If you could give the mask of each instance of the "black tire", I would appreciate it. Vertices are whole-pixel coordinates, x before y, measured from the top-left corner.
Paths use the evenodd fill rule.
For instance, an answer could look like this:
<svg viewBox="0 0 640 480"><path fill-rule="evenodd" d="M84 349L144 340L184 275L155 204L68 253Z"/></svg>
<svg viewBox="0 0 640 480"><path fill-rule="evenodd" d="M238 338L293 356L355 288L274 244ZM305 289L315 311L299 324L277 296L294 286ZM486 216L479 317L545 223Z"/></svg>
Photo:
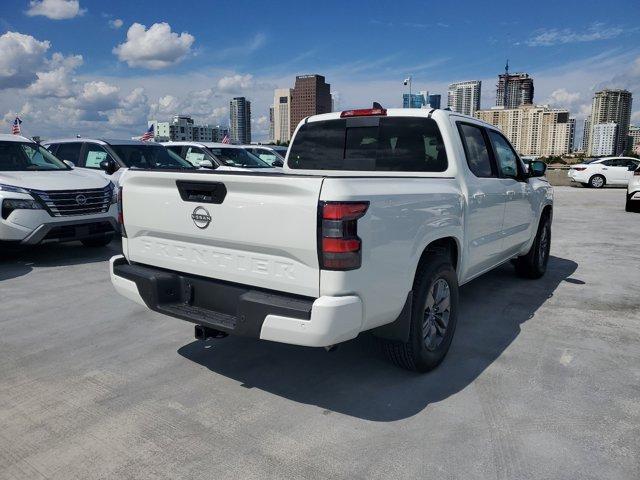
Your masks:
<svg viewBox="0 0 640 480"><path fill-rule="evenodd" d="M597 174L590 177L589 182L589 187L594 188L603 188L606 184L606 178L601 175ZM601 179L601 184L600 182Z"/></svg>
<svg viewBox="0 0 640 480"><path fill-rule="evenodd" d="M421 372L427 372L440 364L448 352L456 328L458 311L458 287L457 276L449 257L442 255L434 254L420 264L414 281L413 292L412 312L409 338L407 342L402 342L383 340L383 349L388 359L399 367L409 370ZM433 314L427 317L427 297L432 294L431 298L435 298L438 292L448 293L449 305L448 314L445 318L445 310L439 313L438 308L432 310ZM442 302L434 302L434 306L445 304L444 297ZM429 328L429 336L425 335L425 327ZM444 288L444 284L448 286L448 290Z"/></svg>
<svg viewBox="0 0 640 480"><path fill-rule="evenodd" d="M627 212L640 213L640 201L636 201L632 202L629 197L627 198L625 206L625 211Z"/></svg>
<svg viewBox="0 0 640 480"><path fill-rule="evenodd" d="M81 241L85 247L89 247L94 248L99 247L103 247L109 244L113 239L113 234L108 234L103 236L88 238Z"/></svg>
<svg viewBox="0 0 640 480"><path fill-rule="evenodd" d="M513 263L518 275L524 278L537 279L543 276L546 272L549 256L551 241L551 221L549 215L543 214L539 223L538 230L532 246L526 255L516 258Z"/></svg>
<svg viewBox="0 0 640 480"><path fill-rule="evenodd" d="M589 188L590 187L589 183L581 182L581 185L586 188Z"/></svg>

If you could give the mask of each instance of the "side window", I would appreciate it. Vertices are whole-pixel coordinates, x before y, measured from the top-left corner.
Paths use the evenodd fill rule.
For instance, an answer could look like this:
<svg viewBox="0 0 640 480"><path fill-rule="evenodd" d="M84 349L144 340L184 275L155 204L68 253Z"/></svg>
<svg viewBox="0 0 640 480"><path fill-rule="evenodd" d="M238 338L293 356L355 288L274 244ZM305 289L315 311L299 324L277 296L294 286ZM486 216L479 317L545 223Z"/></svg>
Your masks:
<svg viewBox="0 0 640 480"><path fill-rule="evenodd" d="M199 148L195 147L189 147L186 152L185 159L192 164L198 166L205 158L205 154L203 150Z"/></svg>
<svg viewBox="0 0 640 480"><path fill-rule="evenodd" d="M81 165L87 168L100 169L100 163L104 160L111 158L104 148L102 146L95 144L87 143L85 151Z"/></svg>
<svg viewBox="0 0 640 480"><path fill-rule="evenodd" d="M517 155L507 140L499 133L493 130L489 130L488 133L493 145L495 155L501 172L503 176L517 179L519 177L518 164L518 159Z"/></svg>
<svg viewBox="0 0 640 480"><path fill-rule="evenodd" d="M463 144L468 165L473 174L478 177L495 177L496 173L493 164L491 160L490 151L486 138L481 127L469 124L457 123Z"/></svg>
<svg viewBox="0 0 640 480"><path fill-rule="evenodd" d="M60 144L50 144L45 147L48 151L54 155L55 155L57 149L59 145Z"/></svg>
<svg viewBox="0 0 640 480"><path fill-rule="evenodd" d="M183 147L181 146L166 146L167 149L176 154L182 158L182 151Z"/></svg>
<svg viewBox="0 0 640 480"><path fill-rule="evenodd" d="M64 143L60 144L57 150L56 156L61 160L66 160L70 161L76 165L78 165L80 160L80 154L82 143L77 143Z"/></svg>
<svg viewBox="0 0 640 480"><path fill-rule="evenodd" d="M615 160L607 160L601 162L601 165L609 167L617 166L617 164Z"/></svg>

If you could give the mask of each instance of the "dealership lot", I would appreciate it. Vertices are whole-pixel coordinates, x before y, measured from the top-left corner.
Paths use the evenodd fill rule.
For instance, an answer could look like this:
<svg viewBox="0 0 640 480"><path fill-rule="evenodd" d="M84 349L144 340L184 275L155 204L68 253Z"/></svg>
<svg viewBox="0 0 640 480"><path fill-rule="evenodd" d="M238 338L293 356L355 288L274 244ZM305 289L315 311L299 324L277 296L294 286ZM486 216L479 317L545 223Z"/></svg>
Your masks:
<svg viewBox="0 0 640 480"><path fill-rule="evenodd" d="M371 338L364 335L332 352L231 337L205 343L195 342L191 324L147 311L113 292L106 263L120 245L92 250L71 244L0 256L0 478L388 478L392 477L493 478L638 478L640 464L640 214L624 213L624 189L595 190L557 187L551 256L548 274L540 281L519 280L509 264L461 288L462 311L451 351L440 368L425 376L400 370L384 361Z"/></svg>

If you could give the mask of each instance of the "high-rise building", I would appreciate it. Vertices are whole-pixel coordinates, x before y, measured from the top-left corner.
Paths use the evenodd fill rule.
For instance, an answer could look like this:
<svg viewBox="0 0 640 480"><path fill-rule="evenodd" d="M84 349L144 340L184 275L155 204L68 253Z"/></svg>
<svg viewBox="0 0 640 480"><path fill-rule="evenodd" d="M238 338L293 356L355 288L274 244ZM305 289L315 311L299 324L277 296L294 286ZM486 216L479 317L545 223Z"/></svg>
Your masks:
<svg viewBox="0 0 640 480"><path fill-rule="evenodd" d="M584 118L583 125L582 152L587 152L588 150L589 140L591 129L591 116Z"/></svg>
<svg viewBox="0 0 640 480"><path fill-rule="evenodd" d="M427 105L432 108L440 109L441 107L441 95L439 94L428 94L427 99Z"/></svg>
<svg viewBox="0 0 640 480"><path fill-rule="evenodd" d="M295 85L291 94L290 121L289 131L292 135L299 122L308 116L317 114L328 113L332 111L332 101L330 88L330 84L326 83L324 76L315 74L296 76Z"/></svg>
<svg viewBox="0 0 640 480"><path fill-rule="evenodd" d="M425 93L428 95L428 92L421 92L416 94L409 94L407 93L403 94L403 108L423 108L426 104Z"/></svg>
<svg viewBox="0 0 640 480"><path fill-rule="evenodd" d="M569 118L570 136L569 141L570 151L572 152L576 150L576 143L575 145L576 140L575 136L576 130L576 119L574 118Z"/></svg>
<svg viewBox="0 0 640 480"><path fill-rule="evenodd" d="M632 151L636 152L640 151L640 126L630 125L629 130L629 136L630 148L627 146L627 150L631 149Z"/></svg>
<svg viewBox="0 0 640 480"><path fill-rule="evenodd" d="M234 97L230 102L230 139L233 144L249 144L251 141L251 102L244 97Z"/></svg>
<svg viewBox="0 0 640 480"><path fill-rule="evenodd" d="M510 74L507 67L505 74L500 74L498 78L498 82L496 94L496 106L502 106L506 108L515 108L521 105L533 104L534 88L533 80L527 73L516 73Z"/></svg>
<svg viewBox="0 0 640 480"><path fill-rule="evenodd" d="M615 155L617 131L619 126L613 122L605 123L593 125L591 133L592 155L595 156L606 156Z"/></svg>
<svg viewBox="0 0 640 480"><path fill-rule="evenodd" d="M481 81L474 80L476 81L469 81L453 83L448 86L448 105L451 110L466 115L473 116L476 111L480 109L481 89Z"/></svg>
<svg viewBox="0 0 640 480"><path fill-rule="evenodd" d="M292 88L284 88L274 90L273 117L273 141L282 143L289 142L291 137L291 127L290 123L291 115Z"/></svg>
<svg viewBox="0 0 640 480"><path fill-rule="evenodd" d="M589 141L588 154L595 155L593 143L594 139L593 130L597 124L616 123L618 126L614 146L614 150L613 154L620 154L624 152L627 146L629 128L632 105L632 94L628 90L616 89L605 89L595 93L592 105L591 118L591 133Z"/></svg>
<svg viewBox="0 0 640 480"><path fill-rule="evenodd" d="M523 105L517 108L507 109L498 106L488 110L481 110L476 113L476 117L500 128L521 155L534 155L541 156L562 155L571 152L571 124L568 109L555 109L545 106Z"/></svg>

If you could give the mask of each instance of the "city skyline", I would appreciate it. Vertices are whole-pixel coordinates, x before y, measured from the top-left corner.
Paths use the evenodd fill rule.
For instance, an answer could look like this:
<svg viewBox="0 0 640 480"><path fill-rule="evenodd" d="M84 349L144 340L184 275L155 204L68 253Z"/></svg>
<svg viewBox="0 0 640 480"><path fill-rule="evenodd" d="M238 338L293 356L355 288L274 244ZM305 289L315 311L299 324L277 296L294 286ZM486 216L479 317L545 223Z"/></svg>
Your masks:
<svg viewBox="0 0 640 480"><path fill-rule="evenodd" d="M9 0L0 17L0 64L6 69L25 57L16 73L0 75L0 113L6 126L16 114L22 115L24 133L48 137L69 133L85 135L130 136L139 132L151 118L169 118L176 114L190 115L199 123L228 124L230 99L241 95L252 101L254 140L265 140L269 135L269 106L273 104L273 89L290 87L296 75L319 72L331 84L339 109L369 106L373 100L389 107L399 107L406 89L401 81L411 74L415 91L424 90L445 96L448 84L471 79L483 81L481 110L495 105L495 83L508 57L512 72L528 72L535 80L535 103L568 109L581 126L590 109L594 92L603 88L628 88L637 98L640 93L640 47L634 41L640 12L633 2L618 1L616 9L590 2L581 2L580 10L555 3L526 18L498 6L486 12L472 2L464 2L468 16L462 19L442 8L429 24L408 24L404 16L377 6L362 7L328 3L311 19L287 12L288 32L283 32L281 12L251 1L238 8L250 9L260 21L224 22L232 15L223 8L207 9L195 18L185 19L170 2L158 1L151 13L144 6L118 0L108 3L80 0L77 11L69 10L64 20L30 12L28 1ZM300 34L331 11L332 28L327 41ZM630 123L640 123L640 107L636 101ZM216 29L209 28L215 17Z"/></svg>

